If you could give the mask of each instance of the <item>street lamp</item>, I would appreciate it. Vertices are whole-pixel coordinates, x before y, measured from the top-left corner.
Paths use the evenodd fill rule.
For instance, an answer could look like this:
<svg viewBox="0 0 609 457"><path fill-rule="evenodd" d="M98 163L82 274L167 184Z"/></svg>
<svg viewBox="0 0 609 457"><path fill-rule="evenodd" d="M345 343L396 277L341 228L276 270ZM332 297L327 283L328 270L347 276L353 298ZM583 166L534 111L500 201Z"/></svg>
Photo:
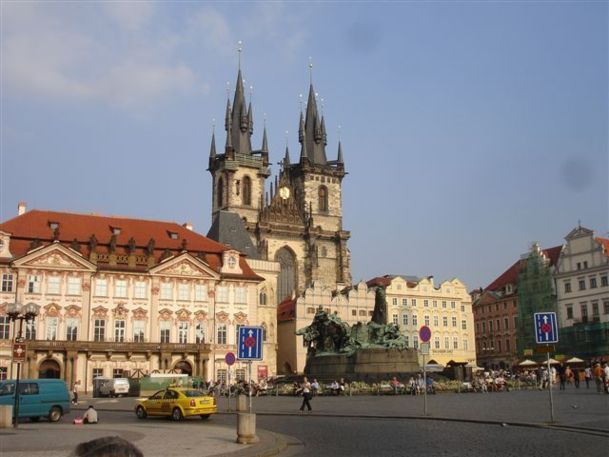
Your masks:
<svg viewBox="0 0 609 457"><path fill-rule="evenodd" d="M24 319L26 322L33 321L38 314L39 307L33 303L28 303L26 306L19 303L12 303L7 306L7 314L10 322L15 322L19 321L19 327L14 340L15 343L23 343L24 339L22 335L23 329L23 323ZM15 392L14 405L14 428L18 428L19 400L19 386L21 362L19 358L17 361L17 373L14 394Z"/></svg>

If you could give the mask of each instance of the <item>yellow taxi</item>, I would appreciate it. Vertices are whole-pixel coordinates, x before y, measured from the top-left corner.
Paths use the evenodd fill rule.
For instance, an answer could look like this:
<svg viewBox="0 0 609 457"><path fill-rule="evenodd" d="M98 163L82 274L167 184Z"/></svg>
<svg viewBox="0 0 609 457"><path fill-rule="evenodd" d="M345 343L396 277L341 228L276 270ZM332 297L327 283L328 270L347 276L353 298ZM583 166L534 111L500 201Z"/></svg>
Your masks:
<svg viewBox="0 0 609 457"><path fill-rule="evenodd" d="M168 387L168 388L157 392L148 398L143 400L138 401L135 407L135 413L139 419L144 419L148 416L166 416L176 421L180 421L185 417L199 415L203 420L207 419L213 414L217 412L217 405L214 397L207 395L201 391L191 388Z"/></svg>

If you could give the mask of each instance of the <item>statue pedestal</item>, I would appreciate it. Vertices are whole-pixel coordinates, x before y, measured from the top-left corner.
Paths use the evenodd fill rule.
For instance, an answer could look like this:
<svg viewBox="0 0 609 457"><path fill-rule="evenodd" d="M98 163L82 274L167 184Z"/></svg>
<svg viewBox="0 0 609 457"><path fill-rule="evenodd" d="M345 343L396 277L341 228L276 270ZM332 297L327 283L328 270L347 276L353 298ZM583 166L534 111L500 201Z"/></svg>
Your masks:
<svg viewBox="0 0 609 457"><path fill-rule="evenodd" d="M305 372L308 376L323 379L338 379L342 377L352 381L364 381L371 382L388 379L394 375L404 379L407 374L416 373L420 371L416 349L407 349L401 350L390 348L364 348L351 355L343 354L323 354L308 358Z"/></svg>

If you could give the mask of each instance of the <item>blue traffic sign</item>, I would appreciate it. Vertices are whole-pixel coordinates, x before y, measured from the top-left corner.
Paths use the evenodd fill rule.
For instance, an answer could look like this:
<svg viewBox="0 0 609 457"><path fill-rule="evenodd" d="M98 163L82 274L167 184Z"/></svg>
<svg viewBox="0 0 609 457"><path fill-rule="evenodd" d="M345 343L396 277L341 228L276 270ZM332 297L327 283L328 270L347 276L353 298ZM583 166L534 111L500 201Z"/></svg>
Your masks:
<svg viewBox="0 0 609 457"><path fill-rule="evenodd" d="M262 360L263 332L263 328L256 326L242 326L238 328L238 353L237 358L240 360Z"/></svg>
<svg viewBox="0 0 609 457"><path fill-rule="evenodd" d="M557 317L555 312L544 312L540 313L534 313L534 319L536 340L537 344L550 344L558 342L558 330Z"/></svg>

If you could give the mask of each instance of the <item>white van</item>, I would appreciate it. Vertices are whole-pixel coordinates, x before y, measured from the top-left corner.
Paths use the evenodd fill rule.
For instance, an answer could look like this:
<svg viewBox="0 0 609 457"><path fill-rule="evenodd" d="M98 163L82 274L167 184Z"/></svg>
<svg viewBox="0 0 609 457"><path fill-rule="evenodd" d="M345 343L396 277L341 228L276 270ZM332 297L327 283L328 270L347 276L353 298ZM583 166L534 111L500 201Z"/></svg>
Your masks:
<svg viewBox="0 0 609 457"><path fill-rule="evenodd" d="M130 386L127 378L106 378L98 377L93 379L93 391L94 397L102 397L106 396L111 397L124 396L128 395Z"/></svg>

